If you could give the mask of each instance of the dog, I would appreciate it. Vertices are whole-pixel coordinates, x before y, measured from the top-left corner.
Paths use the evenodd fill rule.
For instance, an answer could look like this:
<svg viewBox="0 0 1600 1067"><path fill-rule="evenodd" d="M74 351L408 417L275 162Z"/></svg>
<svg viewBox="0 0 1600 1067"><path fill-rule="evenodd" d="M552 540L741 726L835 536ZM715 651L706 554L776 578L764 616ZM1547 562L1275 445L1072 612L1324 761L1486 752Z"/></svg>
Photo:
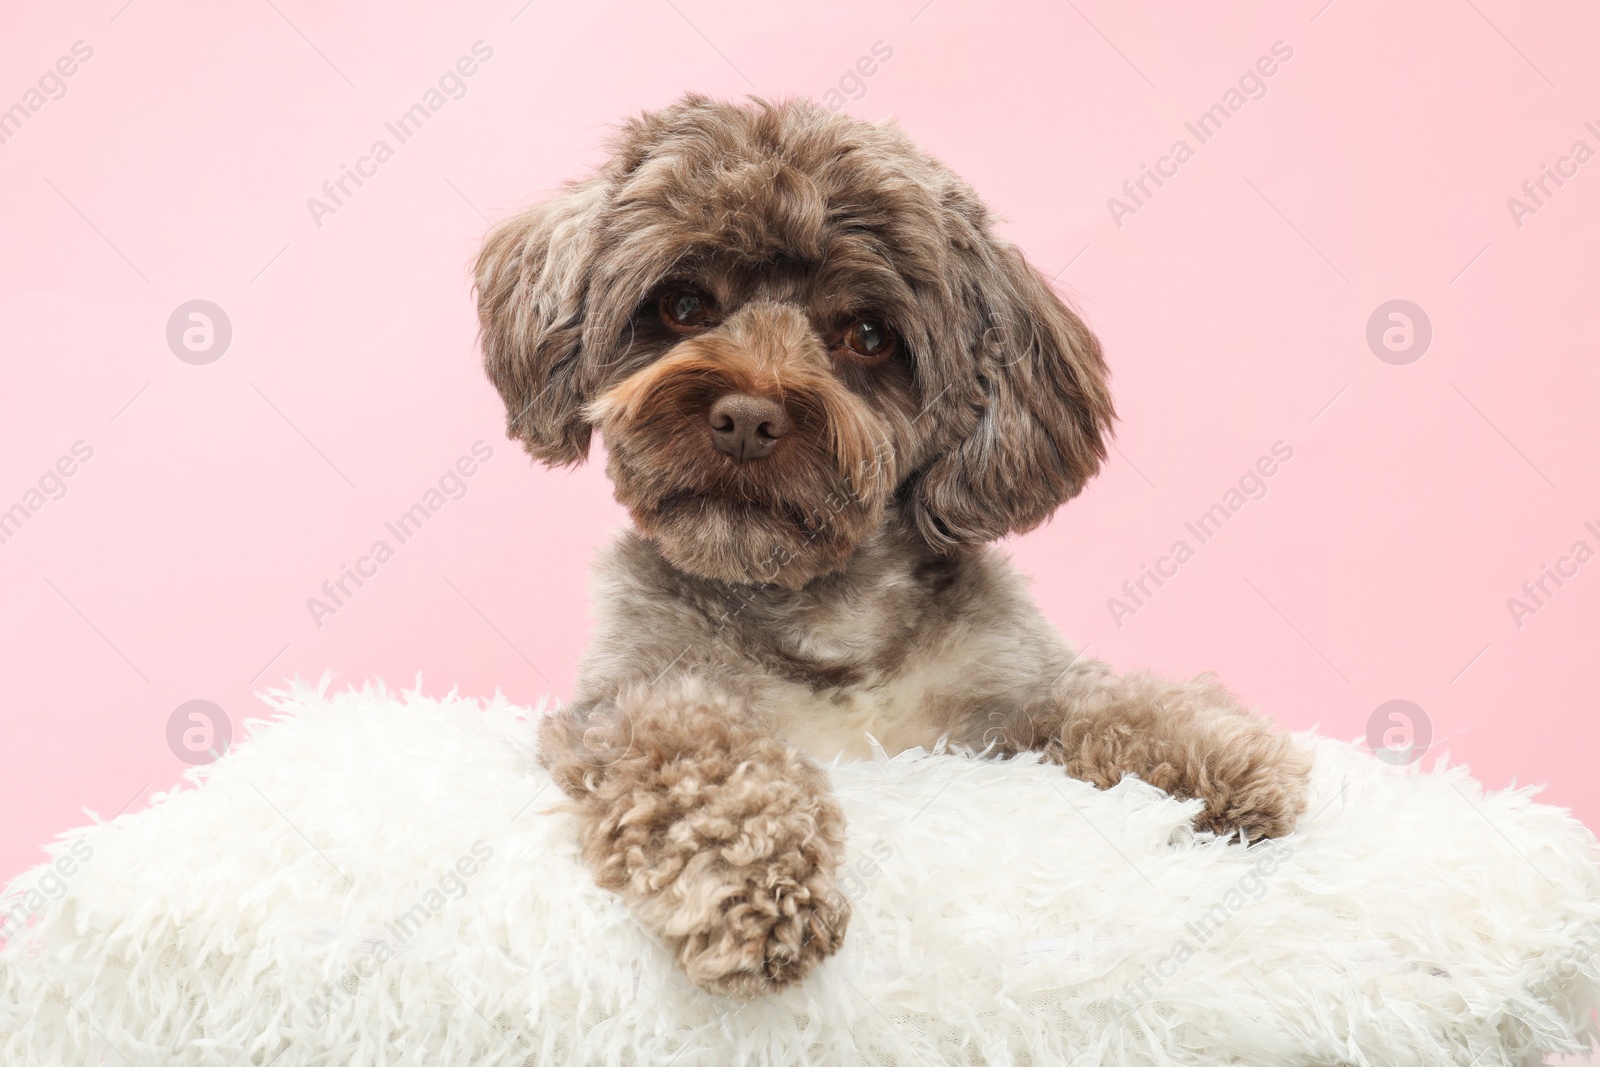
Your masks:
<svg viewBox="0 0 1600 1067"><path fill-rule="evenodd" d="M576 811L583 854L599 884L620 894L700 989L746 999L791 985L840 947L851 909L836 880L844 855L844 820L819 761L948 744L1004 755L1034 752L1103 789L1130 775L1204 805L1198 828L1251 840L1289 833L1304 808L1310 758L1208 676L1181 684L1112 668L1069 649L1030 602L1020 578L989 543L1036 527L1081 490L1103 461L1115 414L1101 348L1093 333L995 229L993 217L967 183L919 149L896 124L874 125L803 102L730 104L695 95L624 123L599 171L491 230L477 259L476 287L485 370L507 406L507 434L551 467L583 462L596 429L605 441L610 479L634 526L601 556L594 581L597 620L572 702L540 724L541 759Z"/></svg>

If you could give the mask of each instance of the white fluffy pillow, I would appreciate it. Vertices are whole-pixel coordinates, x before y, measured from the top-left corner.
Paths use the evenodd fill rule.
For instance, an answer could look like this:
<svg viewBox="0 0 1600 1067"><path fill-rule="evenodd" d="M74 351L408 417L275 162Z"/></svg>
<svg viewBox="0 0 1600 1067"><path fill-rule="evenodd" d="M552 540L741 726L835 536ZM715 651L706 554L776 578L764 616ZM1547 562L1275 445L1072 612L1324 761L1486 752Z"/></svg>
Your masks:
<svg viewBox="0 0 1600 1067"><path fill-rule="evenodd" d="M744 1004L692 989L614 895L596 888L577 856L573 824L534 758L531 714L505 703L391 694L379 687L330 695L325 687L275 695L279 716L220 762L191 774L198 787L158 796L151 808L66 834L51 850L57 860L14 883L4 907L31 920L0 952L0 1061L7 1065L128 1064L844 1064L1525 1065L1587 1045L1600 995L1600 878L1592 835L1564 811L1530 802L1528 790L1486 796L1461 767L1424 774L1392 768L1343 743L1303 738L1317 750L1311 810L1295 836L1251 849L1197 838L1187 826L1194 809L1133 780L1104 793L1027 759L1005 763L917 753L832 768L851 830L845 885L855 905L845 949L792 991Z"/></svg>

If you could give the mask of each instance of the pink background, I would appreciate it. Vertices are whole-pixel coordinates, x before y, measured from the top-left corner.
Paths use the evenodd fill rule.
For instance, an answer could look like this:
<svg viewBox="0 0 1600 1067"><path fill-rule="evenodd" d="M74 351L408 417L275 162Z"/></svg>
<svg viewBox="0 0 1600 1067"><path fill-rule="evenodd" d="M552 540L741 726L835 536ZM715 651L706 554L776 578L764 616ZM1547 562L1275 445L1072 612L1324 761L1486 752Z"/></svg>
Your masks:
<svg viewBox="0 0 1600 1067"><path fill-rule="evenodd" d="M953 0L834 4L733 2L369 4L260 0L223 5L101 1L13 7L0 46L0 108L12 106L80 39L94 54L0 149L0 337L0 509L15 504L80 439L94 454L0 549L1 878L21 872L55 832L173 786L184 767L165 741L168 716L186 700L215 700L238 726L261 708L251 693L294 674L409 684L531 701L568 692L585 634L587 561L624 518L598 468L544 472L503 439L500 404L477 367L468 267L486 225L596 163L609 124L693 88L721 96L841 93L854 115L897 119L987 196L1035 263L1075 300L1107 345L1122 419L1118 449L1100 478L1048 526L1011 546L1051 618L1100 657L1184 676L1209 668L1287 726L1362 737L1375 707L1401 697L1424 709L1436 741L1491 784L1550 783L1545 797L1600 825L1592 664L1600 621L1600 560L1587 564L1518 628L1505 602L1600 522L1593 318L1600 161L1590 161L1518 226L1506 200L1600 124L1599 15L1593 5L1467 0L989 5ZM494 452L454 499L319 628L305 604L481 438ZM1294 457L1135 614L1115 621L1106 604L1281 439ZM1368 316L1392 298L1416 302L1433 323L1432 347L1409 366L1380 362L1365 340ZM194 298L216 302L232 321L232 345L209 366L180 362L164 336L173 309ZM1207 144L1184 129L1280 40L1294 53ZM384 130L480 39L494 52L407 144ZM396 153L319 227L305 203L382 136ZM1181 137L1195 155L1118 226L1106 202ZM847 74L879 41L893 53L866 78Z"/></svg>

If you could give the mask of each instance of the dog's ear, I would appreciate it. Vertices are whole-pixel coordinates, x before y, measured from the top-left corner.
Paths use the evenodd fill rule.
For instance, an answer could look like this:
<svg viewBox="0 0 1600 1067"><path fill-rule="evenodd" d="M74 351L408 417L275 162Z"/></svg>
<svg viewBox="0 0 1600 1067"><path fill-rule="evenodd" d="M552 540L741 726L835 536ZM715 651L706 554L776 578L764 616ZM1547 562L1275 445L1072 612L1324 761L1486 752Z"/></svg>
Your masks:
<svg viewBox="0 0 1600 1067"><path fill-rule="evenodd" d="M988 241L969 261L969 335L958 340L970 347L968 365L977 380L951 393L976 395L981 409L974 429L926 468L911 486L910 513L923 537L939 552L957 545L984 543L1038 526L1061 504L1078 493L1103 461L1114 415L1100 344L1081 319L1065 305L1013 246Z"/></svg>
<svg viewBox="0 0 1600 1067"><path fill-rule="evenodd" d="M582 414L589 390L581 345L597 239L595 221L610 198L610 183L601 175L567 187L562 193L499 225L487 238L476 263L476 285L485 370L507 405L507 435L522 441L529 454L550 465L576 464L587 456L592 428Z"/></svg>

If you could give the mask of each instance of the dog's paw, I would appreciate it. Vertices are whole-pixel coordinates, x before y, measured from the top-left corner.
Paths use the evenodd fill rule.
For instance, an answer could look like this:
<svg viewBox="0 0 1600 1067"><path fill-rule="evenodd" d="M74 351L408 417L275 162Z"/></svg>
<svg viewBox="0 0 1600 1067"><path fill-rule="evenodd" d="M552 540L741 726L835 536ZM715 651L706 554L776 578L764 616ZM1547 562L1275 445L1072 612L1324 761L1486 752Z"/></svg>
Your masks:
<svg viewBox="0 0 1600 1067"><path fill-rule="evenodd" d="M1196 819L1196 828L1236 838L1242 833L1247 841L1286 836L1292 831L1306 807L1312 757L1285 736L1272 731L1259 720L1250 719L1247 726L1209 751L1194 775L1175 792L1203 800L1206 808Z"/></svg>
<svg viewBox="0 0 1600 1067"><path fill-rule="evenodd" d="M849 918L850 906L835 881L843 857L844 818L822 771L800 752L742 720L736 705L712 693L686 687L669 702L659 694L623 694L610 721L628 722L630 744L609 746L619 753L602 767L557 754L573 766L582 819L580 837L599 884L622 894L645 925L670 947L688 979L708 992L748 998L792 984L839 948Z"/></svg>
<svg viewBox="0 0 1600 1067"><path fill-rule="evenodd" d="M792 853L789 858L770 863L733 867L708 854L702 869L679 880L686 906L679 909L661 933L675 944L677 959L689 981L708 992L747 999L780 989L800 979L839 948L850 916L849 901L837 890L831 871L805 870Z"/></svg>
<svg viewBox="0 0 1600 1067"><path fill-rule="evenodd" d="M1101 673L1062 692L1061 701L1070 707L1057 739L1043 747L1046 757L1062 764L1070 775L1105 789L1114 786L1124 777L1132 774L1180 799L1201 799L1205 808L1195 821L1197 829L1253 840L1289 834L1305 809L1311 756L1267 721L1247 711L1208 676L1180 685L1138 672L1120 678Z"/></svg>

